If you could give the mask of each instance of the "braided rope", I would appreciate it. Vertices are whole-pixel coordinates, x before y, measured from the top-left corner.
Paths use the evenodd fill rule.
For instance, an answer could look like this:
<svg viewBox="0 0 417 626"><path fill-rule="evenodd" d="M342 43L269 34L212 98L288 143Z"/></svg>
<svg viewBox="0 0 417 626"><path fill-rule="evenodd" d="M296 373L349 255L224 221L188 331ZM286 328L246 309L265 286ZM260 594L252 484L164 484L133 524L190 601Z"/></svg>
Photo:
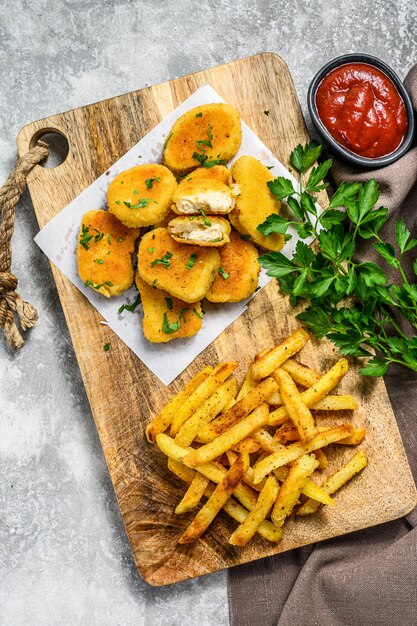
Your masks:
<svg viewBox="0 0 417 626"><path fill-rule="evenodd" d="M11 240L13 234L15 219L15 209L21 195L26 187L28 174L33 168L48 156L48 146L44 142L38 141L36 145L17 161L16 168L10 175L0 190L0 211L1 215L0 232L0 326L4 332L7 344L14 350L24 346L24 341L16 322L15 315L19 321L21 329L25 330L34 326L38 318L38 313L32 305L22 299L16 291L18 280L10 271L12 258Z"/></svg>

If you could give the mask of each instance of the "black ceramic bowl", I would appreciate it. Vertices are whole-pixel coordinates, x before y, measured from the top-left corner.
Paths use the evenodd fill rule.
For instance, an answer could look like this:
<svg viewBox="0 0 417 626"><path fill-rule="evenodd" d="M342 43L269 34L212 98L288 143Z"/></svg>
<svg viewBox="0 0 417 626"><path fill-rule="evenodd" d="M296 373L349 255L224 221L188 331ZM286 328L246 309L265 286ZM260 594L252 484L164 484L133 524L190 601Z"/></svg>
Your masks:
<svg viewBox="0 0 417 626"><path fill-rule="evenodd" d="M409 96L402 82L395 72L385 63L379 59L367 54L355 53L341 56L334 59L322 67L315 75L309 87L308 94L308 108L313 123L320 137L337 156L342 159L362 168L376 168L385 166L397 160L407 152L413 140L415 125L415 117L413 107ZM346 148L334 139L323 124L318 114L316 104L316 91L324 78L331 70L349 63L364 63L376 67L387 75L394 84L403 100L407 111L408 126L406 135L398 148L385 156L373 158L362 157Z"/></svg>

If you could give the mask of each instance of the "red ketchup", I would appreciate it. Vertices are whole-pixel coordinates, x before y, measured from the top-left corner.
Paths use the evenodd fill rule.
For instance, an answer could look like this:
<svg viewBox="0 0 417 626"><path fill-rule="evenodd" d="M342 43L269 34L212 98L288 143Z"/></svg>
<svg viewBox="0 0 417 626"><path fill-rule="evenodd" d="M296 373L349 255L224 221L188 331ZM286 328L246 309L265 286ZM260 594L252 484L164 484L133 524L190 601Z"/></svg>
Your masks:
<svg viewBox="0 0 417 626"><path fill-rule="evenodd" d="M346 148L363 157L374 158L388 155L397 149L404 139L407 129L407 115L404 103L395 86L388 76L374 66L362 63L348 63L333 70L322 80L316 93L316 106L323 124L335 140Z"/></svg>

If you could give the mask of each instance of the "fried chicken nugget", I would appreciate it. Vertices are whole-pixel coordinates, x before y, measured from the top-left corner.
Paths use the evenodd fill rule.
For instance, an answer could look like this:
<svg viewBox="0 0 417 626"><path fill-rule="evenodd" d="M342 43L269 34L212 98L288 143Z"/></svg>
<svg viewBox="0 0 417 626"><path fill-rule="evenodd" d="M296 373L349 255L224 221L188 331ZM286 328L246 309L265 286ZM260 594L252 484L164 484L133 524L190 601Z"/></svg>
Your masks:
<svg viewBox="0 0 417 626"><path fill-rule="evenodd" d="M165 343L176 339L194 336L201 329L203 316L200 302L196 303L192 306L177 298L171 297L168 292L153 287L149 285L136 274L135 281L141 297L143 312L143 321L142 319L143 333L147 340L153 343Z"/></svg>
<svg viewBox="0 0 417 626"><path fill-rule="evenodd" d="M220 214L222 215L230 213L235 205L235 200L232 191L228 186L216 179L200 178L195 179L191 177L184 180L179 184L172 197L172 210L176 213L181 215L198 214L196 213Z"/></svg>
<svg viewBox="0 0 417 626"><path fill-rule="evenodd" d="M178 242L205 247L218 247L222 246L230 241L229 236L231 228L230 223L226 219L210 215L210 217L193 215L191 216L183 216L177 217L169 222L168 227L168 231L173 238Z"/></svg>
<svg viewBox="0 0 417 626"><path fill-rule="evenodd" d="M93 210L88 212L83 216L78 239L77 251L78 273L84 284L107 297L118 295L127 289L133 284L134 272L132 264L132 257L135 247L135 242L140 233L140 229L130 229L123 225L114 215L104 210Z"/></svg>
<svg viewBox="0 0 417 626"><path fill-rule="evenodd" d="M234 162L231 171L235 190L238 194L235 200L235 207L229 216L232 225L243 235L249 235L254 242L266 250L278 251L283 247L284 237L279 234L264 236L257 230L257 226L265 221L270 214L279 214L281 205L274 195L269 190L267 182L275 178L263 164L252 156L242 156Z"/></svg>
<svg viewBox="0 0 417 626"><path fill-rule="evenodd" d="M220 257L216 248L206 248L178 243L173 239L165 228L158 228L145 234L141 240L138 252L138 268L139 276L149 285L165 290L171 295L189 303L199 302L206 294L215 278L220 265Z"/></svg>
<svg viewBox="0 0 417 626"><path fill-rule="evenodd" d="M190 177L194 180L204 178L215 179L224 184L229 185L230 174L230 170L226 166L222 165L214 165L213 167L209 168L200 167L190 173Z"/></svg>
<svg viewBox="0 0 417 626"><path fill-rule="evenodd" d="M230 235L230 243L226 244L219 251L221 264L216 278L205 297L210 301L219 303L228 302L238 302L248 297L254 293L258 285L260 266L258 259L258 252L255 246L249 242L242 239L236 231L232 231Z"/></svg>
<svg viewBox="0 0 417 626"><path fill-rule="evenodd" d="M154 225L163 220L170 209L172 196L177 186L175 178L167 168L159 164L143 164L122 172L111 181L108 190L107 199L109 210L125 225L132 228Z"/></svg>
<svg viewBox="0 0 417 626"><path fill-rule="evenodd" d="M241 123L239 114L232 106L222 103L200 105L188 111L175 122L165 142L163 157L163 163L173 172L177 175L184 175L202 164L204 168L208 168L213 164L223 164L232 158L240 147L242 136Z"/></svg>

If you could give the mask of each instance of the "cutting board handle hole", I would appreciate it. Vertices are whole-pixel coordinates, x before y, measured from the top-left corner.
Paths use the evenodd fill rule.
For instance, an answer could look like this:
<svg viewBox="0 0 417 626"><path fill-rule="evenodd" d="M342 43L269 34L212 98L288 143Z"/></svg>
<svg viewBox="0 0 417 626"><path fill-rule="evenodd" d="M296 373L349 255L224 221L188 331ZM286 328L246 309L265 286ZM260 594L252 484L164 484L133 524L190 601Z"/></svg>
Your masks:
<svg viewBox="0 0 417 626"><path fill-rule="evenodd" d="M52 128L38 130L30 141L30 147L32 148L38 140L41 140L47 144L49 149L49 156L41 165L41 166L49 169L54 168L62 164L66 160L69 150L69 144L67 139L62 132Z"/></svg>

